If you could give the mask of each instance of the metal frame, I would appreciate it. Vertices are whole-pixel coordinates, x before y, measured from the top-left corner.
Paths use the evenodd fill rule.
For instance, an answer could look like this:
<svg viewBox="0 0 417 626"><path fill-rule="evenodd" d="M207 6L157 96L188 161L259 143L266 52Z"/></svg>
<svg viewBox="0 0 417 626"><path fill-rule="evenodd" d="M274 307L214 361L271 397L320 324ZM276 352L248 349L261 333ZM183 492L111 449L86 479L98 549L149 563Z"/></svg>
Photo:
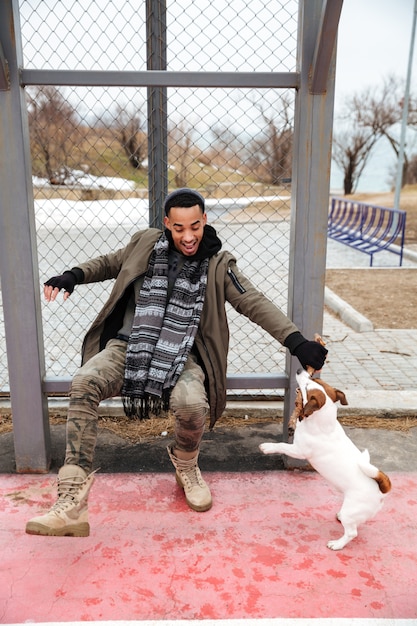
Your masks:
<svg viewBox="0 0 417 626"><path fill-rule="evenodd" d="M9 73L7 60L4 55L3 49L0 40L0 90L8 90L10 87Z"/></svg>
<svg viewBox="0 0 417 626"><path fill-rule="evenodd" d="M148 117L156 150L151 158L152 172L149 179L153 219L158 220L156 210L166 190L166 163L164 140L166 117L166 87L181 87L294 88L297 92L296 100L291 239L290 254L289 314L305 335L310 336L322 329L327 226L334 91L335 41L343 0L300 0L299 15L298 71L286 73L212 72L169 72L165 70L164 49L154 49L154 30L164 35L164 0L148 0L148 70L144 72L30 70L23 69L18 0L1 0L0 5L0 222L0 266L14 431L16 466L17 472L47 472L50 464L50 439L48 419L47 392L68 390L68 380L45 381L44 353L38 283L37 254L27 116L23 87L30 85L147 86L149 98ZM295 359L288 358L286 374L229 376L229 388L286 388L285 429L295 393L294 382Z"/></svg>
<svg viewBox="0 0 417 626"><path fill-rule="evenodd" d="M153 227L162 228L163 217L162 212L163 203L168 191L168 154L167 89L166 85L151 85L148 81L147 86L148 125L148 165L149 225ZM166 73L166 49L167 45L166 38L166 0L146 0L147 57L147 72L155 72Z"/></svg>
<svg viewBox="0 0 417 626"><path fill-rule="evenodd" d="M341 1L313 2L306 0L300 11L299 27L302 34L299 44L300 87L297 93L295 114L294 163L290 244L289 289L289 305L288 314L305 336L313 338L316 333L321 334L323 321L329 194L331 149L333 118L336 50L333 46L332 55L319 53L325 49L321 39L327 29L322 26L330 21L330 12L334 23L340 17ZM288 419L294 404L296 388L295 372L298 366L297 358L288 358L287 363L289 386L284 403L284 438L288 438ZM322 76L326 78L326 91L311 83L311 76L319 76L318 67ZM339 12L335 14L329 7L338 4Z"/></svg>
<svg viewBox="0 0 417 626"><path fill-rule="evenodd" d="M2 293L11 400L13 417L15 454L17 471L43 472L47 470L50 462L50 438L47 399L42 387L45 370L39 287L39 274L37 262L36 236L29 141L29 132L24 91L19 84L19 69L22 65L21 43L17 0L0 2L0 39L9 70L10 88L0 92L0 206L0 260Z"/></svg>
<svg viewBox="0 0 417 626"><path fill-rule="evenodd" d="M116 71L74 70L50 70L22 69L20 73L21 86L38 85L87 86L154 87L195 87L214 88L218 87L245 88L299 88L299 73L245 72L174 72L156 70L115 72Z"/></svg>

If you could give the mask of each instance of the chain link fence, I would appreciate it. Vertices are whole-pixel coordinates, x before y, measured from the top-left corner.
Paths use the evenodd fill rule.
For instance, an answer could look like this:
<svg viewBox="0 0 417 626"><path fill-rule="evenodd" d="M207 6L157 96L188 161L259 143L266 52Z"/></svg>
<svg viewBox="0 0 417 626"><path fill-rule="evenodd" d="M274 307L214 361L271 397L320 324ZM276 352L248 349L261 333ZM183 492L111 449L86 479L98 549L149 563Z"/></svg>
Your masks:
<svg viewBox="0 0 417 626"><path fill-rule="evenodd" d="M149 225L148 163L148 97L147 88L30 86L26 90L29 121L40 286L47 279L86 260L126 245L134 232ZM217 230L224 248L236 253L241 271L286 312L287 300L294 92L289 89L210 88L203 85L198 88L166 88L168 189L186 186L198 189L207 199L208 220ZM296 63L298 3L291 1L223 2L219 0L168 0L166 7L166 69L173 71L292 72ZM24 64L27 69L140 71L147 68L146 7L154 4L136 3L126 0L98 1L19 0ZM79 364L82 337L109 294L111 284L79 285L70 299L42 305L47 377L71 377ZM283 371L285 354L263 331L230 310L231 347L229 357L229 373ZM2 364L7 364L3 321L0 317ZM8 391L7 368L1 368L0 390Z"/></svg>

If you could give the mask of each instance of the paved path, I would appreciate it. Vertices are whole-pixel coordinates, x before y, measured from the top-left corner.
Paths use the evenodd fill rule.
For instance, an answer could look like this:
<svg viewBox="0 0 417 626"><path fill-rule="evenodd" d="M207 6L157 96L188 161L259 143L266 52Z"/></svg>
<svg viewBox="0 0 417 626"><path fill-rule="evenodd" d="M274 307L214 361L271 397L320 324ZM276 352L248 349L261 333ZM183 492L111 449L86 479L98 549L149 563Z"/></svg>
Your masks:
<svg viewBox="0 0 417 626"><path fill-rule="evenodd" d="M374 408L380 412L386 410L387 414L397 411L417 415L417 394L415 382L415 373L417 369L417 316L416 328L399 330L381 329L359 332L350 325L341 322L334 315L324 314L324 333L330 353L324 376L331 383L349 391L350 402L359 407ZM328 245L327 266L331 268L340 267L364 267L367 256L329 239ZM410 249L404 262L404 267L417 267L417 252ZM382 263L389 263L388 252L379 258ZM353 311L353 315L348 315L356 328L357 317Z"/></svg>
<svg viewBox="0 0 417 626"><path fill-rule="evenodd" d="M28 518L52 502L51 477L29 476L1 476L0 546L2 561L0 577L0 623L64 623L139 620L162 620L162 625L175 625L177 620L194 620L207 625L206 620L245 620L243 624L284 624L300 625L297 619L310 620L336 620L329 623L356 626L383 624L391 626L398 620L410 620L410 626L417 619L416 474L392 474L393 489L376 517L360 527L359 536L338 553L325 547L328 540L340 536L341 528L335 517L341 499L316 473L274 471L263 473L215 473L207 475L213 493L214 507L204 514L189 510L172 474L98 474L90 496L90 536L85 538L25 536L23 529Z"/></svg>

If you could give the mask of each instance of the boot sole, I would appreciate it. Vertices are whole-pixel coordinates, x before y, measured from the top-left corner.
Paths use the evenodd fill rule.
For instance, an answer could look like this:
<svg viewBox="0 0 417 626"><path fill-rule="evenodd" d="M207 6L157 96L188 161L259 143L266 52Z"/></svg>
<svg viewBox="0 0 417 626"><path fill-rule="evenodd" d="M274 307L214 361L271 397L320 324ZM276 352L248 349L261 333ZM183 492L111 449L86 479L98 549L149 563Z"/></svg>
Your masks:
<svg viewBox="0 0 417 626"><path fill-rule="evenodd" d="M204 512L209 510L212 506L212 500L209 504L203 505L196 505L189 501L186 494L185 493L184 486L181 481L177 473L175 475L178 486L182 488L184 491L186 501L189 507L193 510L197 512Z"/></svg>
<svg viewBox="0 0 417 626"><path fill-rule="evenodd" d="M82 523L70 526L65 526L61 528L51 528L35 522L28 522L26 526L26 533L31 535L54 536L85 537L89 536L90 532L90 528L88 523Z"/></svg>

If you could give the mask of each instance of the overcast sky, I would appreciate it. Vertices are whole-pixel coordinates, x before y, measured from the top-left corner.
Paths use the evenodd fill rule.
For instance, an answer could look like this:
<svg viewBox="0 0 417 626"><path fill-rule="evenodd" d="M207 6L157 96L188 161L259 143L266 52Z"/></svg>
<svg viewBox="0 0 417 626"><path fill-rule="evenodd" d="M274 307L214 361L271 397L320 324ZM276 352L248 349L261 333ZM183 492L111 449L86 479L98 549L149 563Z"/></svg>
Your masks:
<svg viewBox="0 0 417 626"><path fill-rule="evenodd" d="M393 74L405 80L407 74L415 4L415 0L344 0L339 27L336 74L336 116L338 109L349 94L360 92L368 87L381 85L388 75ZM395 174L396 160L393 152L390 147L381 143L370 160L359 183L358 191L389 191L393 171ZM417 91L417 41L414 48L411 83L411 90ZM342 176L332 163L332 186L338 190L342 185ZM407 142L414 152L417 143L415 133L409 130L406 136Z"/></svg>
<svg viewBox="0 0 417 626"><path fill-rule="evenodd" d="M345 94L360 90L371 84L380 84L387 75L393 73L405 79L407 72L415 0L344 0L339 28L336 77L336 91L338 100ZM413 59L413 83L417 84L417 47L415 45Z"/></svg>

